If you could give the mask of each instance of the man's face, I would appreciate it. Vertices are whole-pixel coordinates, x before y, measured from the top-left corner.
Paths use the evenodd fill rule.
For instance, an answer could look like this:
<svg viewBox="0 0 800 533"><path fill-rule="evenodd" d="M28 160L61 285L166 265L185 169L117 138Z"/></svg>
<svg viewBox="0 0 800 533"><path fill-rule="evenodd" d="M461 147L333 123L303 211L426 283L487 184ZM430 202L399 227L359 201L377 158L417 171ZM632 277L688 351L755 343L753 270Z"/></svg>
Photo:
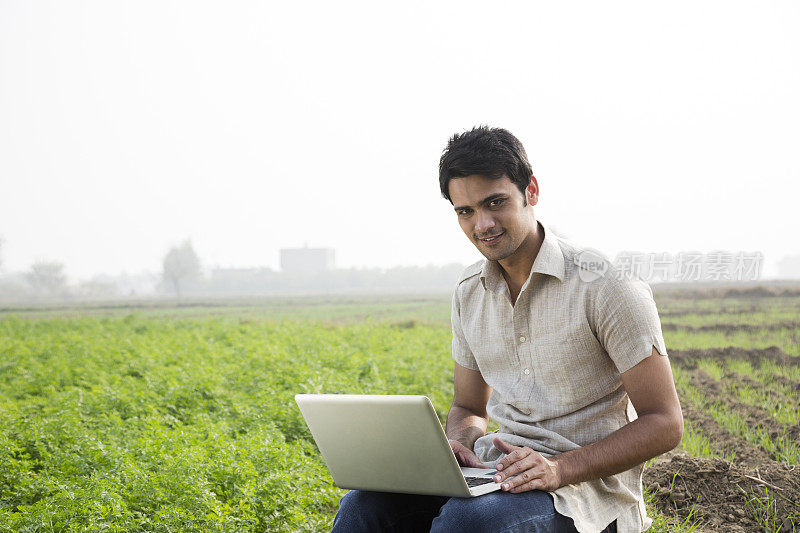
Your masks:
<svg viewBox="0 0 800 533"><path fill-rule="evenodd" d="M533 176L524 196L513 182L506 176L496 179L480 175L472 175L465 177L452 179L449 183L449 193L462 230L478 249L487 259L500 261L511 257L535 234L536 224L532 207L538 200L538 184Z"/></svg>

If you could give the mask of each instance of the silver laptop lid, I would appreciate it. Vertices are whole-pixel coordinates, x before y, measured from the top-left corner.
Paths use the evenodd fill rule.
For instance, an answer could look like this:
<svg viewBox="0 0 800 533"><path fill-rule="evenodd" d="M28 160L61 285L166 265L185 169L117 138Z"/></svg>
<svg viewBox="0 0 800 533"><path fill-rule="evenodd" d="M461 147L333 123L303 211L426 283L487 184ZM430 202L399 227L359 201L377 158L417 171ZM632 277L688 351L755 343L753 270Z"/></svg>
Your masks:
<svg viewBox="0 0 800 533"><path fill-rule="evenodd" d="M399 395L313 395L297 394L295 399L337 486L352 489L469 497L470 493L430 400L425 396Z"/></svg>

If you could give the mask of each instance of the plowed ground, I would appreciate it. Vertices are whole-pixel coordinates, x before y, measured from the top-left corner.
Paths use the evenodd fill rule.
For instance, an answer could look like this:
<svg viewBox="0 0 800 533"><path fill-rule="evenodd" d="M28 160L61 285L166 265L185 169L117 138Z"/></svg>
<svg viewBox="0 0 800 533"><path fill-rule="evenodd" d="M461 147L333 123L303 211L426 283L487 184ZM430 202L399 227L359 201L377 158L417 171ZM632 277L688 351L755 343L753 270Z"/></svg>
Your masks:
<svg viewBox="0 0 800 533"><path fill-rule="evenodd" d="M656 493L656 502L666 513L676 513L683 518L691 514L704 521L704 529L712 531L745 532L769 530L792 532L800 522L800 469L795 466L768 461L755 468L731 463L721 459L693 458L683 453L647 468L645 479L648 488Z"/></svg>
<svg viewBox="0 0 800 533"><path fill-rule="evenodd" d="M658 461L645 470L644 481L649 491L653 492L656 505L667 514L676 514L682 518L690 517L700 521L702 531L748 531L791 532L800 531L800 466L783 461L764 447L753 444L723 428L706 412L682 398L684 417L707 438L722 455L736 454L733 463L720 459L692 457L684 453L669 453L669 458ZM696 365L699 359L715 359L721 362L732 358L747 360L757 369L765 359L787 366L800 364L800 359L789 356L778 349L748 350L732 348L689 351L670 351L671 363L690 374L692 386L702 390L710 402L718 402L747 420L748 426L762 429L773 439L788 439L800 445L800 426L780 424L768 410L743 403L733 396L717 381ZM778 398L783 401L796 401L799 384L782 377L783 384L790 386L790 398ZM729 376L725 379L736 379L752 387L768 386L748 376Z"/></svg>

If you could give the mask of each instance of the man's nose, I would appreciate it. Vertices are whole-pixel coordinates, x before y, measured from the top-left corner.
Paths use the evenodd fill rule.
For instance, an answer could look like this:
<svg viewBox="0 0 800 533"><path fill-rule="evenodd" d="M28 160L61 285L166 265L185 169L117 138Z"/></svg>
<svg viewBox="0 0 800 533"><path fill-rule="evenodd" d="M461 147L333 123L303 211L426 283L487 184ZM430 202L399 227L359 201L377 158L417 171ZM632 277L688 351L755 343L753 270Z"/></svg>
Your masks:
<svg viewBox="0 0 800 533"><path fill-rule="evenodd" d="M495 222L491 214L483 211L478 211L476 220L475 231L478 235L482 235L493 228L495 226Z"/></svg>

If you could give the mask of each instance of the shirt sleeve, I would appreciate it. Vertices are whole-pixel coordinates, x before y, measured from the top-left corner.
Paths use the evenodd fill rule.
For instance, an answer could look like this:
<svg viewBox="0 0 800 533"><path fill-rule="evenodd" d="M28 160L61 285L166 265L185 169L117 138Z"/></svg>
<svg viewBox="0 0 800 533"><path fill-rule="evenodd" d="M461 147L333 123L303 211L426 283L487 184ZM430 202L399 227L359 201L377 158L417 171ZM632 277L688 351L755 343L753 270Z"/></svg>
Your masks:
<svg viewBox="0 0 800 533"><path fill-rule="evenodd" d="M452 355L456 363L466 368L479 371L479 367L464 335L461 322L460 308L460 304L457 287L453 297L451 313L452 341Z"/></svg>
<svg viewBox="0 0 800 533"><path fill-rule="evenodd" d="M599 292L596 302L596 331L597 337L615 364L618 371L624 373L652 354L653 346L662 355L667 355L659 317L649 284L640 279L625 278L621 279L609 278Z"/></svg>

